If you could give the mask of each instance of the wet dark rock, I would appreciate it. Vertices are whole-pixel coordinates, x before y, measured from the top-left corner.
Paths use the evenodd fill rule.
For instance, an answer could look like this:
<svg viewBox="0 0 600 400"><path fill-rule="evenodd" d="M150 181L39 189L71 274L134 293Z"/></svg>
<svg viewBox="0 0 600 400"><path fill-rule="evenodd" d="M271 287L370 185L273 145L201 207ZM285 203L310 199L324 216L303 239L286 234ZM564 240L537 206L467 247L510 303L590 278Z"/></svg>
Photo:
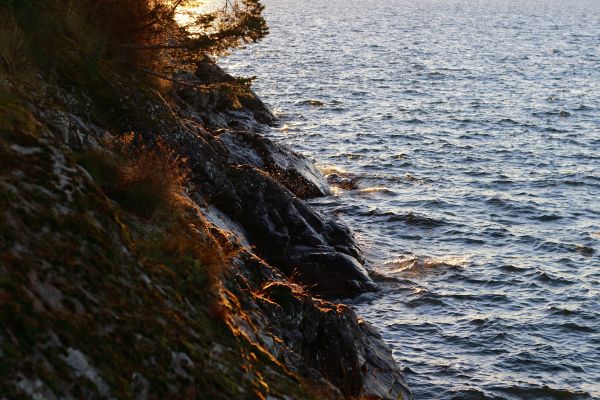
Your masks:
<svg viewBox="0 0 600 400"><path fill-rule="evenodd" d="M328 183L322 173L317 169L313 163L304 157L258 134L246 131L236 131L230 130L220 134L219 139L228 150L228 162L232 164L248 164L265 171L272 177L300 198L310 198L329 195L330 191Z"/></svg>
<svg viewBox="0 0 600 400"><path fill-rule="evenodd" d="M330 382L347 398L412 399L401 372L394 360L389 349L375 328L366 322L360 321L350 307L331 303L311 297L299 286L282 281L276 273L270 272L270 267L259 260L246 256L240 269L247 279L244 283L258 288L262 284L260 291L269 301L262 301L258 297L253 307L259 308L261 312L252 314L257 324L281 339L285 346L272 345L273 351L289 369L312 379L317 383L324 377Z"/></svg>
<svg viewBox="0 0 600 400"><path fill-rule="evenodd" d="M314 292L330 297L340 297L351 296L357 293L377 290L377 286L371 279L364 268L355 258L327 247L321 249L302 246L293 246L285 255L287 263L292 266L298 265L298 271L303 283L307 284Z"/></svg>
<svg viewBox="0 0 600 400"><path fill-rule="evenodd" d="M347 178L334 173L327 176L327 180L329 184L340 188L344 190L355 190L359 189L359 186L356 179Z"/></svg>
<svg viewBox="0 0 600 400"><path fill-rule="evenodd" d="M378 289L360 262L360 251L356 245L349 229L340 222L328 219L311 209L305 203L264 173L248 166L242 166L230 169L229 175L235 189L231 192L223 192L213 199L216 205L244 228L257 253L289 276L296 273L301 282L311 287L314 292L327 297L352 297L364 292Z"/></svg>
<svg viewBox="0 0 600 400"><path fill-rule="evenodd" d="M313 99L309 99L311 100L306 100L299 102L300 105L304 105L314 107L321 107L325 106L325 103L321 101Z"/></svg>

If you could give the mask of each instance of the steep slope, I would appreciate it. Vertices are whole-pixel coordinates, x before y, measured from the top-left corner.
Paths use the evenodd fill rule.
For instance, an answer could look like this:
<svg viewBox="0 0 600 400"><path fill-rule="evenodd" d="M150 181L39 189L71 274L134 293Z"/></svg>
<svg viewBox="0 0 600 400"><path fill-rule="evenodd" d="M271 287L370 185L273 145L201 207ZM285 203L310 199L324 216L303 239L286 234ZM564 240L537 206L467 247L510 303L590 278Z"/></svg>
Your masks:
<svg viewBox="0 0 600 400"><path fill-rule="evenodd" d="M58 75L2 73L0 81L0 358L0 392L3 398L100 398L137 399L190 398L209 399L412 398L388 348L371 325L358 319L349 307L322 299L360 294L377 288L364 268L350 230L338 221L312 211L301 198L324 194L329 190L322 176L307 160L257 134L262 123L273 122L270 113L246 86L206 85L233 81L217 67L204 61L196 74L180 75L175 82L154 82L139 74L119 71L90 77L83 83Z"/></svg>

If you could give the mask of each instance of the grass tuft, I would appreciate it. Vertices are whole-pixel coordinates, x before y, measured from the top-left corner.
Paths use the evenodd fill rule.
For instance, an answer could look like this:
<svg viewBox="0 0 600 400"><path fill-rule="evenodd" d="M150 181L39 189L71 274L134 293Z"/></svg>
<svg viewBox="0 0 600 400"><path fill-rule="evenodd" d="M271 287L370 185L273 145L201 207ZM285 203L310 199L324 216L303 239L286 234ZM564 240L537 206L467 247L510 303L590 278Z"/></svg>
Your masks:
<svg viewBox="0 0 600 400"><path fill-rule="evenodd" d="M109 197L116 201L126 210L146 219L150 219L162 210L168 211L177 206L179 199L178 195L186 191L189 172L185 160L180 157L160 140L152 147L139 143L139 137L133 133L107 144L111 151L93 149L85 152L78 159L80 165L85 168Z"/></svg>
<svg viewBox="0 0 600 400"><path fill-rule="evenodd" d="M30 65L29 56L25 44L23 34L16 21L9 13L0 10L0 68L10 74L15 74L21 71L29 69Z"/></svg>

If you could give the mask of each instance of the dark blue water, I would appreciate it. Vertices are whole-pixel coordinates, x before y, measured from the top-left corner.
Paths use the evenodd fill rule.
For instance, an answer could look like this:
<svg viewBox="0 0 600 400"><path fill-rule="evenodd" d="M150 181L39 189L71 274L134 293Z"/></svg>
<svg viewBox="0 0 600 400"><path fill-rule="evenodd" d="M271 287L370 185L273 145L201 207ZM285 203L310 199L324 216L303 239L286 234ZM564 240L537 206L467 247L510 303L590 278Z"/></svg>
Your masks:
<svg viewBox="0 0 600 400"><path fill-rule="evenodd" d="M358 189L335 189L335 195L314 202L320 209L337 214L354 229L375 271L382 279L382 292L361 298L355 305L359 314L381 328L418 399L561 399L600 398L600 1L569 0L475 1L459 0L302 0L266 0L271 34L265 41L222 60L229 70L242 75L257 75L256 90L281 117L281 126L273 130L271 136L314 159L333 180L353 180Z"/></svg>

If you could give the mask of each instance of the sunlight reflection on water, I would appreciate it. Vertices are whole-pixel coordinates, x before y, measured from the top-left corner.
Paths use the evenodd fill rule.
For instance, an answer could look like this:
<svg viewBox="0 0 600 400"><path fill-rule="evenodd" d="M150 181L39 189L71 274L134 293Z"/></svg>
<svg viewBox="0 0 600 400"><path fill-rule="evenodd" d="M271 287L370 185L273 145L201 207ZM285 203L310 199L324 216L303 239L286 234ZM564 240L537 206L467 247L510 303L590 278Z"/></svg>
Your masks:
<svg viewBox="0 0 600 400"><path fill-rule="evenodd" d="M225 0L197 0L195 1L190 1L186 6L181 8L175 17L175 19L180 25L185 26L193 22L195 16L204 13L213 11L220 7L223 7Z"/></svg>

